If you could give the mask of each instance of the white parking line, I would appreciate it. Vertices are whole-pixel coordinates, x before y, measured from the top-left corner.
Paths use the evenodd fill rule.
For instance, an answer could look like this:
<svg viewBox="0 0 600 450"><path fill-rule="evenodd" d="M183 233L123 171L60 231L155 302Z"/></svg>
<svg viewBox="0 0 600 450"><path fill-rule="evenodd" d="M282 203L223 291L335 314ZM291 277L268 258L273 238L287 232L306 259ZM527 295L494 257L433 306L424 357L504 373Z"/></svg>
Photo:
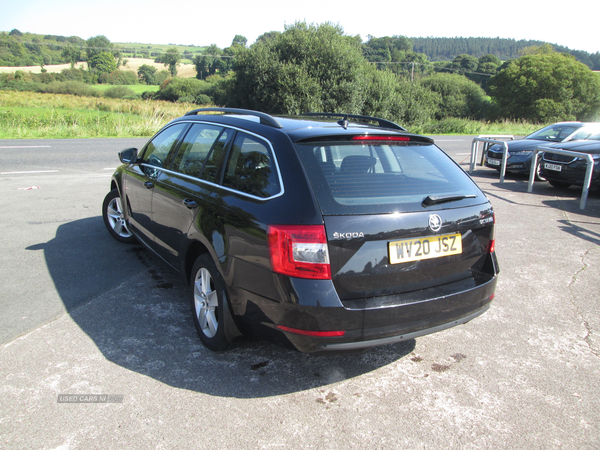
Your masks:
<svg viewBox="0 0 600 450"><path fill-rule="evenodd" d="M0 175L17 174L25 174L44 173L49 173L60 172L57 170L43 170L41 171L27 171L7 172L0 172Z"/></svg>
<svg viewBox="0 0 600 450"><path fill-rule="evenodd" d="M52 147L48 145L45 145L41 146L0 146L0 149L9 149L26 148L48 148Z"/></svg>

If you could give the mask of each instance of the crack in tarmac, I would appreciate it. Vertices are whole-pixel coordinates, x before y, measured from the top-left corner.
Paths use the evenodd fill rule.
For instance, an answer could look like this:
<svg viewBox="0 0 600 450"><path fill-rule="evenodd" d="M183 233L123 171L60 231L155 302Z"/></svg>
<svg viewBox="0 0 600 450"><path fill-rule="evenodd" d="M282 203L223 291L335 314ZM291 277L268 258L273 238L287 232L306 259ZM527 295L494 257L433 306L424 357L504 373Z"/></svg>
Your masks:
<svg viewBox="0 0 600 450"><path fill-rule="evenodd" d="M567 286L571 294L570 297L570 302L572 303L581 319L587 331L587 333L583 340L585 341L588 346L590 350L595 356L600 357L600 355L593 347L590 341L590 337L593 332L589 323L585 318L578 305L576 304L575 299L576 297L573 291L573 285L576 283L578 275L588 268L588 264L585 262L586 258L593 249L589 249L585 251L581 257L581 267L572 277L570 282Z"/></svg>

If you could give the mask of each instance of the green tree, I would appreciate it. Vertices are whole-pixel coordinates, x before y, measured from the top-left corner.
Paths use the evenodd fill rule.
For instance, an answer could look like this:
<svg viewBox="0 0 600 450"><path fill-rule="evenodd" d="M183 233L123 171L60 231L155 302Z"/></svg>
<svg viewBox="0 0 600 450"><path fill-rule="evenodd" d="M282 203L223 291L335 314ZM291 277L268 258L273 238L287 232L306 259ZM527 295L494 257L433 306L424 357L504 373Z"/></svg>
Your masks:
<svg viewBox="0 0 600 450"><path fill-rule="evenodd" d="M235 37L233 38L231 46L235 46L238 45L244 47L246 47L247 43L247 38L241 35L235 35Z"/></svg>
<svg viewBox="0 0 600 450"><path fill-rule="evenodd" d="M235 93L237 100L241 106L277 113L295 114L311 110L338 111L357 113L361 111L364 96L362 84L365 70L369 65L362 56L361 46L354 38L344 35L341 27L330 24L311 25L301 22L286 27L284 32L270 39L258 42L238 54L234 67L236 74Z"/></svg>
<svg viewBox="0 0 600 450"><path fill-rule="evenodd" d="M251 108L273 113L296 114L308 111L318 111L373 115L407 124L422 123L433 118L439 101L439 95L417 84L400 78L390 70L379 70L363 57L361 39L343 34L341 27L330 24L312 25L300 22L286 28L283 33L270 36L257 42L237 55L234 66L235 76L218 85L231 88L227 102L232 106ZM213 96L218 102L222 98L215 88Z"/></svg>
<svg viewBox="0 0 600 450"><path fill-rule="evenodd" d="M146 64L142 64L138 69L137 74L139 79L147 85L151 85L155 84L155 77L157 70L155 67Z"/></svg>
<svg viewBox="0 0 600 450"><path fill-rule="evenodd" d="M109 73L117 69L117 65L114 56L110 53L106 52L102 52L93 56L88 62L89 65L92 69L95 72L99 75L105 73Z"/></svg>
<svg viewBox="0 0 600 450"><path fill-rule="evenodd" d="M218 72L226 72L231 68L231 63L226 60L231 58L223 58L223 56L229 56L231 57L233 53L237 53L237 51L230 51L231 47L227 49L229 54L225 55L225 52L219 48L214 44L213 44L206 48L203 55L196 56L192 61L195 67L197 73L196 78L198 79L202 79L208 76L216 74ZM244 48L238 45L233 47L233 49L242 49Z"/></svg>
<svg viewBox="0 0 600 450"><path fill-rule="evenodd" d="M173 47L169 48L163 58L163 63L168 69L172 77L175 77L177 74L177 67L181 59L181 56L177 48Z"/></svg>
<svg viewBox="0 0 600 450"><path fill-rule="evenodd" d="M499 107L502 115L509 118L526 119L541 122L561 120L597 120L600 107L600 76L592 71L585 65L576 61L574 56L555 52L524 56L511 62L506 68L490 79L488 86L492 97Z"/></svg>
<svg viewBox="0 0 600 450"><path fill-rule="evenodd" d="M452 67L460 73L472 72L476 70L479 64L479 61L477 57L466 54L461 54L454 58L452 62Z"/></svg>
<svg viewBox="0 0 600 450"><path fill-rule="evenodd" d="M85 50L87 57L88 61L92 59L95 56L101 53L111 53L113 49L113 45L104 35L99 35L94 37L90 38L86 41L86 46Z"/></svg>
<svg viewBox="0 0 600 450"><path fill-rule="evenodd" d="M545 43L546 44L532 46L528 46L520 49L518 52L520 56L550 54L556 52L551 44Z"/></svg>
<svg viewBox="0 0 600 450"><path fill-rule="evenodd" d="M272 32L268 32L261 35L256 39L256 43L267 41L274 39L279 35L282 33L278 31L270 31Z"/></svg>
<svg viewBox="0 0 600 450"><path fill-rule="evenodd" d="M62 57L71 64L71 68L74 68L75 64L80 60L81 56L81 48L75 46L68 43L63 49L62 53Z"/></svg>

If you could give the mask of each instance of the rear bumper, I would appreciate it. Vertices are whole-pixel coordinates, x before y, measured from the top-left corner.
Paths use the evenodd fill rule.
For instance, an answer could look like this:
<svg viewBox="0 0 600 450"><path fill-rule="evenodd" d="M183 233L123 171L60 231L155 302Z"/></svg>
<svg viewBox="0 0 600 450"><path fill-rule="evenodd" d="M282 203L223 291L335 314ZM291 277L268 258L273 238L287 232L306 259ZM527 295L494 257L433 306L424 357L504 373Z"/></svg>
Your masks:
<svg viewBox="0 0 600 450"><path fill-rule="evenodd" d="M443 286L386 298L367 299L356 302L341 302L330 280L317 281L288 278L286 284L291 293L292 302L274 302L246 292L246 314L253 312L253 322L257 319L277 337L286 341L300 351L313 354L335 352L354 351L376 346L400 342L463 324L484 313L490 306L496 288L497 276L482 275ZM310 332L331 331L344 331L343 336L328 337L305 335L290 331L282 331L279 326Z"/></svg>
<svg viewBox="0 0 600 450"><path fill-rule="evenodd" d="M455 326L464 324L486 312L490 306L489 302L485 307L465 317L444 324L421 330L384 338L345 343L333 344L323 344L323 351L339 351L356 350L368 348L376 346L396 343L412 339L437 332L442 331Z"/></svg>

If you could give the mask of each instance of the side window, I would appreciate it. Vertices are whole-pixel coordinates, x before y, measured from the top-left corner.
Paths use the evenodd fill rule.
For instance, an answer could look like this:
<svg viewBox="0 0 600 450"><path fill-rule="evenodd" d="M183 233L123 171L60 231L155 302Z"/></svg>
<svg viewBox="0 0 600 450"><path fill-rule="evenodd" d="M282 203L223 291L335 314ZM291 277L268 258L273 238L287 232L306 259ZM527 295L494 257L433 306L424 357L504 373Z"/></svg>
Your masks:
<svg viewBox="0 0 600 450"><path fill-rule="evenodd" d="M200 177L205 180L217 184L220 182L220 176L222 164L221 163L226 143L232 132L233 131L225 129L221 134L212 149Z"/></svg>
<svg viewBox="0 0 600 450"><path fill-rule="evenodd" d="M166 167L170 151L174 149L176 143L183 130L187 127L187 123L181 123L172 126L164 130L159 134L150 142L146 146L142 159L143 163L160 168ZM148 176L155 176L157 171L150 168L144 168L144 170Z"/></svg>
<svg viewBox="0 0 600 450"><path fill-rule="evenodd" d="M265 142L252 136L239 132L234 141L225 170L223 185L230 188L255 196L265 198L276 194L280 192L280 186L270 149L268 147Z"/></svg>
<svg viewBox="0 0 600 450"><path fill-rule="evenodd" d="M222 129L221 127L203 124L194 124L187 133L181 145L172 167L174 170L184 174L196 177L200 176L202 168L211 149L221 133Z"/></svg>

